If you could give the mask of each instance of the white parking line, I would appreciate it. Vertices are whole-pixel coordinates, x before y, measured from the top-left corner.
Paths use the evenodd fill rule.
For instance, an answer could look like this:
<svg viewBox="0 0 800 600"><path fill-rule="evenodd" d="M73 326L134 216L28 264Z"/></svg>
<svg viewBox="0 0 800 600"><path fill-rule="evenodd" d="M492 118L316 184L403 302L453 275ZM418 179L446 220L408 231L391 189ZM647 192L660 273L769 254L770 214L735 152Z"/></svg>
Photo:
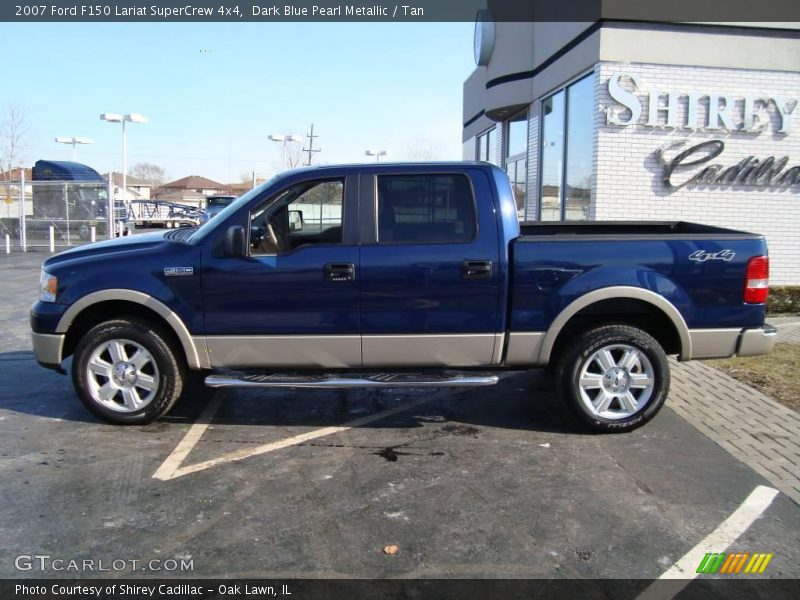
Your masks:
<svg viewBox="0 0 800 600"><path fill-rule="evenodd" d="M153 478L163 480L167 480L174 477L180 466L194 447L199 441L217 412L221 405L222 398L222 394L215 393L198 418L181 441L155 472Z"/></svg>
<svg viewBox="0 0 800 600"><path fill-rule="evenodd" d="M217 393L178 445L152 476L154 478L165 481L207 469L218 465L241 460L295 445L314 439L337 433L367 424L430 402L438 398L435 394L413 400L389 409L350 421L341 425L322 428L252 448L244 449L228 453L216 458L183 467L180 467L194 446L198 443L220 406L222 395Z"/></svg>
<svg viewBox="0 0 800 600"><path fill-rule="evenodd" d="M777 489L758 485L735 511L711 533L687 553L638 596L636 600L657 600L674 597L698 575L696 570L707 552L723 552L739 537L763 514L778 493Z"/></svg>

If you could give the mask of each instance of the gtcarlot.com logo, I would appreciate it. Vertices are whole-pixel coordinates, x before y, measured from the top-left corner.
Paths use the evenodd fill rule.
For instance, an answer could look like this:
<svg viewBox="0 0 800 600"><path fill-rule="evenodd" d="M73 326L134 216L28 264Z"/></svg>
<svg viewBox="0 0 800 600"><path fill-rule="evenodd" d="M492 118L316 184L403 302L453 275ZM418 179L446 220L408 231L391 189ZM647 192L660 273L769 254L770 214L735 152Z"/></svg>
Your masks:
<svg viewBox="0 0 800 600"><path fill-rule="evenodd" d="M773 553L706 553L696 571L697 573L708 574L762 574L765 570L773 557Z"/></svg>
<svg viewBox="0 0 800 600"><path fill-rule="evenodd" d="M77 572L142 571L160 572L193 571L193 558L183 557L163 559L155 559L144 561L137 559L73 559L54 557L48 554L23 554L16 557L14 562L16 570L23 571L29 571L33 570Z"/></svg>

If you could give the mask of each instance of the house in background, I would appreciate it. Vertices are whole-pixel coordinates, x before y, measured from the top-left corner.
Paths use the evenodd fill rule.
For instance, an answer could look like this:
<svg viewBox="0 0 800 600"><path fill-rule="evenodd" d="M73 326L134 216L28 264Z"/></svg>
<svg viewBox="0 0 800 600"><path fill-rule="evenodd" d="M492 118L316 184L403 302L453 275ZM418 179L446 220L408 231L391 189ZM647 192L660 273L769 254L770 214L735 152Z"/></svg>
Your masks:
<svg viewBox="0 0 800 600"><path fill-rule="evenodd" d="M226 184L222 193L233 195L240 196L250 191L254 186L252 181L247 181L245 182L238 182ZM256 185L259 185L265 181L264 179L256 179Z"/></svg>
<svg viewBox="0 0 800 600"><path fill-rule="evenodd" d="M206 207L206 197L223 192L226 188L225 184L220 183L201 176L191 175L165 184L156 191L156 198L160 200L165 200L193 207L202 210Z"/></svg>
<svg viewBox="0 0 800 600"><path fill-rule="evenodd" d="M26 182L30 182L32 178L32 169L30 168L15 167L7 171L0 171L0 182L4 181L9 182L19 182L24 171L24 178Z"/></svg>
<svg viewBox="0 0 800 600"><path fill-rule="evenodd" d="M113 184L115 197L126 200L136 200L149 199L151 195L152 184L145 180L129 175L127 175L125 183L126 191L124 195L120 195L120 191L122 187L122 174L117 172L103 174L104 181L108 181L111 175Z"/></svg>
<svg viewBox="0 0 800 600"><path fill-rule="evenodd" d="M225 189L226 185L201 176L192 175L164 184L159 192L165 195L180 192L184 192L191 191L206 196L219 193Z"/></svg>

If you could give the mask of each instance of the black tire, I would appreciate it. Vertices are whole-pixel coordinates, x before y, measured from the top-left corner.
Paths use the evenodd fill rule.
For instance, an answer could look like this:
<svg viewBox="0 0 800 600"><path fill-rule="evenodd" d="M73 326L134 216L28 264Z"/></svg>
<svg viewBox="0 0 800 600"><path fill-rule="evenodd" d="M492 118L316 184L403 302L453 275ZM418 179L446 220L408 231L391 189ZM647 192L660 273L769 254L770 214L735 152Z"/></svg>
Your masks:
<svg viewBox="0 0 800 600"><path fill-rule="evenodd" d="M143 425L151 422L168 412L181 395L186 375L183 359L170 342L170 338L158 327L146 321L127 319L116 319L99 324L84 335L75 350L72 365L72 379L77 395L86 408L100 419L113 424L128 425ZM115 411L93 396L91 385L97 385L97 379L90 381L88 366L93 354L105 345L119 340L131 341L131 346L137 345L147 351L152 359L145 368L155 369L156 377L151 399L140 409L123 412L124 406ZM111 402L122 404L120 391ZM111 384L111 378L104 379ZM113 359L105 361L110 363Z"/></svg>
<svg viewBox="0 0 800 600"><path fill-rule="evenodd" d="M591 329L578 335L568 342L556 361L555 380L558 395L574 418L586 429L600 433L626 432L642 426L656 415L666 400L670 384L670 371L665 352L661 346L651 335L636 327L622 324L609 324ZM617 360L623 361L628 348L633 350L629 356L636 356L637 350L640 358L629 371L616 365ZM597 353L604 355L607 349L613 358L613 368L603 371ZM596 377L600 384L595 393L591 383L581 387L580 378L585 369L587 379ZM634 387L633 377L638 377L640 381L654 380L652 384ZM605 410L599 410L604 398L612 398ZM635 404L629 404L627 389L634 397Z"/></svg>

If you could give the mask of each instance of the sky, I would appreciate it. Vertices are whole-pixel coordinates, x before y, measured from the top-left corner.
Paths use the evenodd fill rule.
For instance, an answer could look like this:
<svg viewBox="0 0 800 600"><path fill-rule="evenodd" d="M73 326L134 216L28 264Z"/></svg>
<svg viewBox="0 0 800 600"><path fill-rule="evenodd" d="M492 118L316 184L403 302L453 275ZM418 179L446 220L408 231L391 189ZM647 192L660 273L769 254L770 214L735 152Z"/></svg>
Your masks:
<svg viewBox="0 0 800 600"><path fill-rule="evenodd" d="M37 159L71 160L72 147L54 142L55 136L91 138L95 143L77 147L77 160L103 172L121 168L121 124L100 121L101 112L140 113L148 118L147 124L127 124L127 169L139 161L157 164L167 171L168 180L199 174L221 182L236 182L254 172L269 177L281 167L281 144L267 140L270 133L305 135L314 122L318 163L365 162L365 149L386 149L389 160L410 159L412 147L431 148L436 159L461 159L462 84L474 68L471 23L176 23L0 24L0 53L3 59L0 111L11 103L23 112L30 128L24 166L31 166Z"/></svg>

